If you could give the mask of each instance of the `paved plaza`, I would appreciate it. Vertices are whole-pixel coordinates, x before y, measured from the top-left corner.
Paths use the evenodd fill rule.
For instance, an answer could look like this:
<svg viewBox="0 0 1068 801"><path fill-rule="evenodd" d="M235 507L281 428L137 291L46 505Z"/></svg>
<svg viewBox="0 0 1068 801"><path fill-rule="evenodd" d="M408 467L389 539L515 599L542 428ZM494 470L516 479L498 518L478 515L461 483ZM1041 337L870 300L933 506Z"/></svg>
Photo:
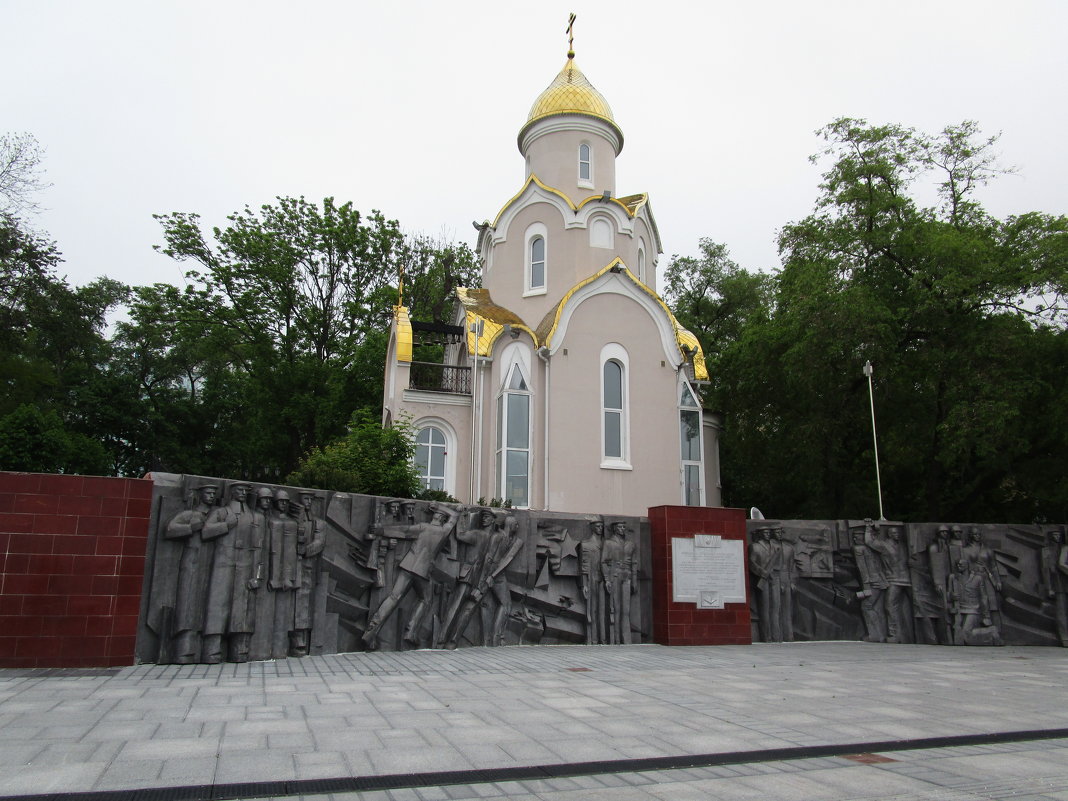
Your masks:
<svg viewBox="0 0 1068 801"><path fill-rule="evenodd" d="M93 793L96 801L273 797L386 801L446 799L636 800L713 799L1068 799L1068 650L1049 648L959 648L836 642L714 647L610 646L530 647L352 654L219 666L145 666L95 670L0 670L0 797Z"/></svg>

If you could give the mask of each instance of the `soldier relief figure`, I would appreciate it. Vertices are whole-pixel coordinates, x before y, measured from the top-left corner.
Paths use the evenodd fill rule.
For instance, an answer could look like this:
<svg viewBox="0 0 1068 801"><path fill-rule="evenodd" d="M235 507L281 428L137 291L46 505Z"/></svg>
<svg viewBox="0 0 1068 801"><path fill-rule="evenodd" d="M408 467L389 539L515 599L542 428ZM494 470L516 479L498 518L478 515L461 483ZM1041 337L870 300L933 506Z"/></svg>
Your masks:
<svg viewBox="0 0 1068 801"><path fill-rule="evenodd" d="M191 663L200 661L200 637L204 627L206 564L202 552L204 544L226 533L226 523L212 516L219 487L213 483L204 483L197 486L191 496L186 510L178 513L167 525L164 535L165 539L181 541L182 547L178 566L177 587L173 605L173 620L171 626L173 637L173 661L177 663Z"/></svg>
<svg viewBox="0 0 1068 801"><path fill-rule="evenodd" d="M204 628L203 662L216 663L224 660L224 638L228 649L229 662L248 662L251 638L254 629L256 597L263 579L263 552L264 528L256 523L256 516L248 502L250 484L236 483L229 487L230 500L210 514L211 519L225 524L226 531L217 538L214 552Z"/></svg>
<svg viewBox="0 0 1068 801"><path fill-rule="evenodd" d="M628 644L632 643L631 624L631 597L638 589L637 564L635 555L636 547L634 543L626 539L627 527L626 522L617 520L611 524L611 536L604 542L601 558L601 566L608 602L609 643L614 644Z"/></svg>
<svg viewBox="0 0 1068 801"><path fill-rule="evenodd" d="M780 614L781 593L778 586L779 576L774 567L777 554L772 541L772 528L764 526L754 531L756 538L749 549L749 563L750 571L755 578L760 632L762 642L782 642Z"/></svg>
<svg viewBox="0 0 1068 801"><path fill-rule="evenodd" d="M606 642L604 578L602 572L602 554L604 546L604 527L603 518L594 517L589 520L589 536L579 545L582 588L582 593L586 603L586 644L596 644Z"/></svg>

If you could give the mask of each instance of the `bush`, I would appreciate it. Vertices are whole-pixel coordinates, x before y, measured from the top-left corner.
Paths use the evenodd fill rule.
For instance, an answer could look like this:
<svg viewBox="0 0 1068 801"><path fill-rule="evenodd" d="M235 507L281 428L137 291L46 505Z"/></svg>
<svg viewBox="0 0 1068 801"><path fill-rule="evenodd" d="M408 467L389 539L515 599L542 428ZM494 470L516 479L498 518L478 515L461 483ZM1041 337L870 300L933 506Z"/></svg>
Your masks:
<svg viewBox="0 0 1068 801"><path fill-rule="evenodd" d="M286 479L287 483L294 486L402 498L415 498L420 491L419 480L412 462L415 450L414 432L408 419L397 420L391 427L383 428L370 411L365 409L354 412L346 436L334 444L312 450Z"/></svg>

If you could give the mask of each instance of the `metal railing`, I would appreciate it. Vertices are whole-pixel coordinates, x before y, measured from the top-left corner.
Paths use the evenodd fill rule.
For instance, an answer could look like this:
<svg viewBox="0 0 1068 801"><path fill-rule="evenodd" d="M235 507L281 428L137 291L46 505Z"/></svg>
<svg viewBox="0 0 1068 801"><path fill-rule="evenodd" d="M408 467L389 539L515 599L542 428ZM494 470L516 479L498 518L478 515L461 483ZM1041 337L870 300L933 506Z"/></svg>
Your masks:
<svg viewBox="0 0 1068 801"><path fill-rule="evenodd" d="M460 394L471 394L470 375L471 371L470 367L421 362L411 362L409 388L414 390L433 391Z"/></svg>

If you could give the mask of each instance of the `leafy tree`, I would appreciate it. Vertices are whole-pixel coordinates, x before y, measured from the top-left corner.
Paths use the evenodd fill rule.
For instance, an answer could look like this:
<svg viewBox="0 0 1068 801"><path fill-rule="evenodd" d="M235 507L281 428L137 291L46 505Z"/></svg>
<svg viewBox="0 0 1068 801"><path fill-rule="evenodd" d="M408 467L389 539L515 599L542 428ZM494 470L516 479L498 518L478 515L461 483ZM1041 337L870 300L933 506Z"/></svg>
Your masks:
<svg viewBox="0 0 1068 801"><path fill-rule="evenodd" d="M402 498L415 498L420 490L419 479L412 461L415 452L414 431L406 419L395 421L392 426L384 427L370 411L360 410L353 415L348 432L342 439L323 448L315 448L306 456L297 469L286 477L286 483L297 486Z"/></svg>
<svg viewBox="0 0 1068 801"><path fill-rule="evenodd" d="M150 404L151 417L169 422L142 433L140 461L171 470L223 473L254 478L277 478L293 470L303 454L340 436L354 409L380 410L387 333L402 274L406 303L413 307L413 315L444 316L453 287L475 275L476 260L469 248L401 234L398 224L376 212L364 217L349 204L338 205L328 197L320 207L301 199L281 198L275 204L230 215L228 227L213 229L209 245L196 214L161 215L167 256L193 263L184 292L164 285L137 290L129 324L118 327L123 372Z"/></svg>
<svg viewBox="0 0 1068 801"><path fill-rule="evenodd" d="M110 459L101 442L78 432L68 430L55 410L42 410L39 406L24 404L0 419L0 467L5 470L33 472L45 472L95 474L107 473L110 469Z"/></svg>
<svg viewBox="0 0 1068 801"><path fill-rule="evenodd" d="M664 298L672 307L681 324L695 334L701 342L708 364L714 365L728 346L738 341L748 326L767 318L772 311L773 281L764 273L751 273L742 269L730 258L727 246L702 237L699 244L700 258L673 256L664 274Z"/></svg>
<svg viewBox="0 0 1068 801"><path fill-rule="evenodd" d="M418 235L406 237L398 257L403 274L403 299L412 319L426 322L451 323L452 305L455 290L460 287L476 287L480 285L480 266L474 253L466 244L448 242L444 240Z"/></svg>
<svg viewBox="0 0 1068 801"><path fill-rule="evenodd" d="M11 215L0 215L0 384L6 389L0 396L0 408L7 444L0 465L9 469L26 469L31 461L37 470L111 472L115 469L105 423L113 399L101 384L110 349L104 334L107 313L126 298L127 287L104 277L84 287L72 288L55 272L62 259L54 244L28 231Z"/></svg>
<svg viewBox="0 0 1068 801"><path fill-rule="evenodd" d="M728 419L723 459L728 503L758 506L776 516L830 517L871 515L877 508L867 384L860 368L867 359L875 365L875 395L886 514L906 519L1017 520L1066 517L1068 492L1045 474L1063 474L1068 432L1064 417L1068 219L1033 212L998 221L975 199L976 190L999 173L993 151L997 137L981 137L977 124L966 122L930 136L902 126L873 126L861 120L840 119L820 131L828 144L816 158L828 165L813 215L783 228L779 240L783 266L774 277L774 296L765 313L742 314L735 329L717 330L716 312L724 297L713 282L711 305L682 293L682 309L698 308L699 322L723 339L711 344L714 396ZM710 252L684 275L695 287L708 260L713 276L732 274L724 253ZM933 185L937 203L925 206L918 198Z"/></svg>

